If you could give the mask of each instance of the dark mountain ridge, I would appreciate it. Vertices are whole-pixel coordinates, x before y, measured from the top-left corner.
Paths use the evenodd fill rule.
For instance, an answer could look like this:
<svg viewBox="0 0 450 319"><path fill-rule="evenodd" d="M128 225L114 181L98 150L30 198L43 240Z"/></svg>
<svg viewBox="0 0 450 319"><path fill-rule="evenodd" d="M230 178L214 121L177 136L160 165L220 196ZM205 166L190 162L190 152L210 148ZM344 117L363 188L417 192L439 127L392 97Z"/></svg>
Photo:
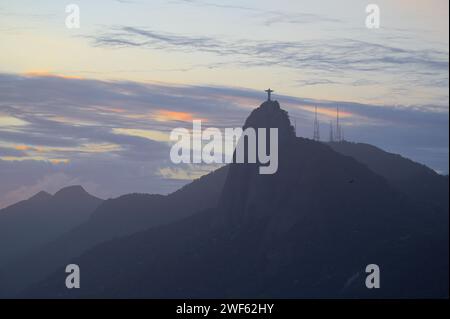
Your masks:
<svg viewBox="0 0 450 319"><path fill-rule="evenodd" d="M27 200L22 201L0 210L0 267L28 253L37 247L54 239L87 220L92 212L103 201L89 194L80 186L71 186L62 189L53 195L42 191L33 196Z"/></svg>
<svg viewBox="0 0 450 319"><path fill-rule="evenodd" d="M328 144L332 149L342 154L347 155L366 165L373 171L387 179L391 185L400 191L409 196L411 200L425 203L438 210L448 210L449 202L448 198L449 186L448 176L444 176L439 174L422 164L420 164L396 154L389 153L369 144L361 143L344 142L333 142Z"/></svg>
<svg viewBox="0 0 450 319"><path fill-rule="evenodd" d="M95 245L114 238L118 238L184 218L198 211L217 206L217 202L221 192L227 173L228 167L223 167L194 181L169 195L132 194L124 195L114 199L106 200L93 211L89 219L52 241L35 249L23 258L7 265L0 270L0 276L2 283L0 294L6 297L13 296L22 289L36 281L42 280L46 276ZM67 193L63 190L57 193L60 197Z"/></svg>
<svg viewBox="0 0 450 319"><path fill-rule="evenodd" d="M448 297L448 210L436 210L427 206L427 200L421 201L420 205L387 179L353 157L334 151L330 146L294 136L286 111L280 109L278 103L270 101L263 104L250 115L243 127L278 127L280 131L279 164L277 173L273 175L259 175L258 164L231 164L217 206L203 210L182 220L143 231L130 236L106 242L70 261L81 266L83 276L82 289L69 290L64 287L65 274L62 268L45 280L26 291L23 295L27 297L92 298L102 297L125 298L267 298L367 298ZM375 263L381 267L382 289L367 289L365 285L365 266Z"/></svg>

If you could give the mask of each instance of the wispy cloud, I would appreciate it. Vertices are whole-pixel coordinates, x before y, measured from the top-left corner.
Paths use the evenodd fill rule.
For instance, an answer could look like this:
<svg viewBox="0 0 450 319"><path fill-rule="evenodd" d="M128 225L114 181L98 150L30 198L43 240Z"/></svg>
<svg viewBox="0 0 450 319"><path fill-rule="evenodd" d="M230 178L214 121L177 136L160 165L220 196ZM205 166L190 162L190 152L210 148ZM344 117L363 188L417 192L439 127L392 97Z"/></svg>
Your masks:
<svg viewBox="0 0 450 319"><path fill-rule="evenodd" d="M322 23L326 22L337 23L343 22L339 19L322 15L302 12L292 12L290 13L282 11L271 10L267 10L256 7L218 3L209 1L195 0L172 0L167 3L194 5L200 7L206 7L238 11L242 11L250 13L252 17L262 20L262 24L266 26L270 26L274 24L283 23L301 24L310 23Z"/></svg>
<svg viewBox="0 0 450 319"><path fill-rule="evenodd" d="M57 185L76 181L91 187L91 191L104 197L115 196L125 192L144 192L165 193L176 189L190 179L215 168L207 166L199 168L175 166L170 162L168 136L170 130L176 127L192 128L191 119L206 119L204 127L212 126L221 128L241 126L251 110L259 105L265 97L265 92L232 87L180 85L123 81L106 81L49 76L0 74L0 109L3 120L0 126L0 175L11 182L0 184L0 194L13 194L14 190L27 186L26 190L35 190L34 185L50 185L41 181L57 180ZM448 110L431 105L406 106L361 104L342 101L315 100L290 96L275 95L282 105L296 121L298 135L310 137L313 129L314 106L318 107L322 131L328 129L329 121L334 119L336 106L340 105L343 124L348 140L368 142L395 152L400 152L425 163L440 171L448 171L448 157L425 149L448 149ZM59 173L64 174L65 178L50 178ZM7 201L0 195L0 206Z"/></svg>
<svg viewBox="0 0 450 319"><path fill-rule="evenodd" d="M411 49L373 42L345 38L298 41L258 41L246 39L230 39L167 33L140 27L124 26L116 26L97 35L89 37L96 46L117 48L136 47L153 50L176 51L187 53L208 53L221 58L220 67L227 66L263 67L280 67L305 72L320 72L328 80L311 78L309 85L329 84L330 79L339 77L342 84L369 85L372 78L389 78L392 82L406 89L419 86L444 89L448 82L448 52L437 49ZM211 67L217 67L214 63Z"/></svg>

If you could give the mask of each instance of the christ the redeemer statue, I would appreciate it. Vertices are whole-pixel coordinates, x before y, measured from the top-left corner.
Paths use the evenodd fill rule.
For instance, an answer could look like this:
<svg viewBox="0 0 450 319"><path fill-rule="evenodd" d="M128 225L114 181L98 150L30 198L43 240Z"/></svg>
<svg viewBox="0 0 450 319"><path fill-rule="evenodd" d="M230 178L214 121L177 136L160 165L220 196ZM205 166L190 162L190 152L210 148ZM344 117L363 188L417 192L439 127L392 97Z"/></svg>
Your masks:
<svg viewBox="0 0 450 319"><path fill-rule="evenodd" d="M270 89L268 89L264 91L268 93L268 101L271 101L271 93L275 92L269 88Z"/></svg>

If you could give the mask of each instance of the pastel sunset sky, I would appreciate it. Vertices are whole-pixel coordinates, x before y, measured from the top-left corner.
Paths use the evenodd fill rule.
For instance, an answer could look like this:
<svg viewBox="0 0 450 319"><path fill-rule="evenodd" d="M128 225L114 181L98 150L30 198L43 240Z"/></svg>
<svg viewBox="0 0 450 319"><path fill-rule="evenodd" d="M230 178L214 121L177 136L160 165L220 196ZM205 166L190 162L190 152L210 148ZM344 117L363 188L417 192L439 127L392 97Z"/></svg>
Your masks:
<svg viewBox="0 0 450 319"><path fill-rule="evenodd" d="M448 30L448 1L444 0L347 0L343 1L259 0L226 1L208 0L149 0L49 1L0 1L0 208L30 196L41 190L52 192L70 184L82 184L89 192L104 198L132 192L167 193L217 167L209 165L175 165L170 162L168 133L175 127L192 127L192 119L202 119L205 126L226 127L241 126L247 115L266 98L264 88L275 88L274 96L297 124L297 136L312 137L314 110L317 105L323 140L327 140L330 121L334 120L336 106L340 105L345 138L350 141L369 143L427 165L440 173L448 174L449 161ZM369 30L365 24L367 14L365 8L368 3L378 4L381 15L381 28ZM80 28L70 29L65 26L66 6L72 2L80 7Z"/></svg>

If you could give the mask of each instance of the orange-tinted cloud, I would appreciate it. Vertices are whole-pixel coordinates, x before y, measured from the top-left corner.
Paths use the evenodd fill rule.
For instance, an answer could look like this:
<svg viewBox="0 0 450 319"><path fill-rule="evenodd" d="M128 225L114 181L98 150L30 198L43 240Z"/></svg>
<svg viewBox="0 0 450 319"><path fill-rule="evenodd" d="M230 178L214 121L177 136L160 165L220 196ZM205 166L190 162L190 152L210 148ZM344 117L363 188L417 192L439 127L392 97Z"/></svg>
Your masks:
<svg viewBox="0 0 450 319"><path fill-rule="evenodd" d="M51 163L56 165L57 164L68 164L70 162L69 159L49 159L49 163L50 161Z"/></svg>
<svg viewBox="0 0 450 319"><path fill-rule="evenodd" d="M18 145L14 147L17 150L22 151L26 151L32 149L30 146L24 145Z"/></svg>
<svg viewBox="0 0 450 319"><path fill-rule="evenodd" d="M22 145L17 145L13 148L19 151L29 151L40 152L44 152L45 150L41 147L36 146Z"/></svg>
<svg viewBox="0 0 450 319"><path fill-rule="evenodd" d="M191 113L186 112L182 112L166 110L159 110L157 111L156 111L154 116L155 120L164 122L169 121L179 121L186 122L193 121L195 116Z"/></svg>
<svg viewBox="0 0 450 319"><path fill-rule="evenodd" d="M82 79L82 77L70 75L67 75L52 73L48 71L40 70L32 70L24 73L25 76L32 77L44 77L68 79Z"/></svg>

